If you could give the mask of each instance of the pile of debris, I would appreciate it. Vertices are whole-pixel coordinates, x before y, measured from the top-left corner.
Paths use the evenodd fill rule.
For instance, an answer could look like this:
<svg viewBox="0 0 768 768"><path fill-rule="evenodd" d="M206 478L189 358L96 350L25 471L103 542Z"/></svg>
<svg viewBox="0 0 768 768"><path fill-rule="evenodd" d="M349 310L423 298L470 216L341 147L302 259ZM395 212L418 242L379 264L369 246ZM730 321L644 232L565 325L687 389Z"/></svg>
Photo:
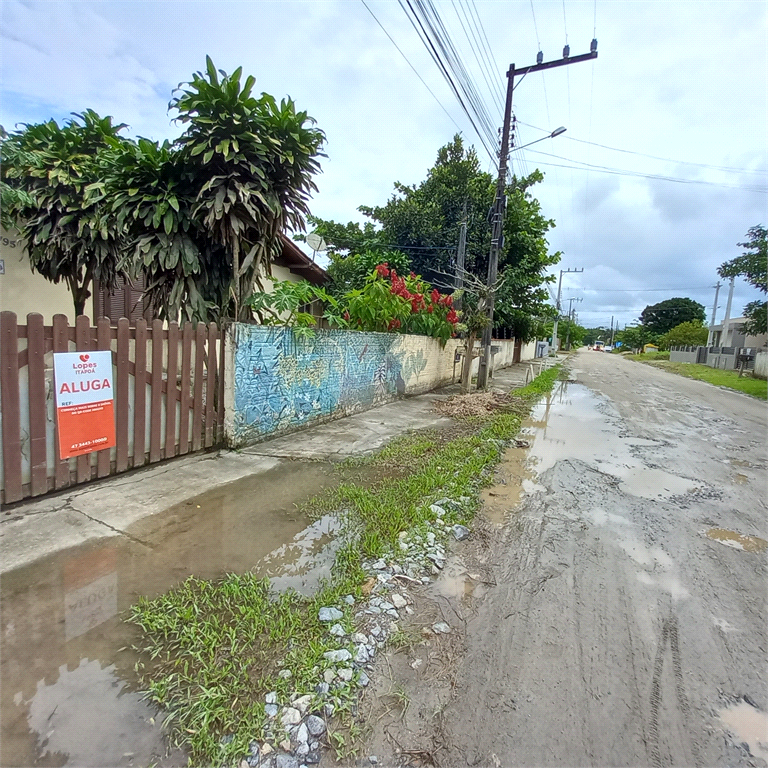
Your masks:
<svg viewBox="0 0 768 768"><path fill-rule="evenodd" d="M502 393L489 391L471 393L463 395L454 395L446 400L434 402L434 411L455 418L484 417L498 411L508 411L514 409L517 399L510 393Z"/></svg>

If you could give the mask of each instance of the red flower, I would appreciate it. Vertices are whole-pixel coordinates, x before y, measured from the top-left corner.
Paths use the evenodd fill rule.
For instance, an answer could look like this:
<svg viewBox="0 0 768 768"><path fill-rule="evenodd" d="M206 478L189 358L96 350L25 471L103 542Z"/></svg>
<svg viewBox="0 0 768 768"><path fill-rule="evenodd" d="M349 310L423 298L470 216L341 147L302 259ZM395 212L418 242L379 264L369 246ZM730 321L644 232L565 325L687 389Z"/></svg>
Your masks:
<svg viewBox="0 0 768 768"><path fill-rule="evenodd" d="M431 314L434 310L434 307L431 303L427 308L427 312Z"/></svg>
<svg viewBox="0 0 768 768"><path fill-rule="evenodd" d="M418 276L412 270L410 273L410 278L413 279L417 279Z"/></svg>
<svg viewBox="0 0 768 768"><path fill-rule="evenodd" d="M445 298L445 306L451 307L452 305L453 299L451 295L446 295Z"/></svg>
<svg viewBox="0 0 768 768"><path fill-rule="evenodd" d="M459 320L459 318L455 310L451 309L448 313L446 318L448 322L452 324L456 324Z"/></svg>
<svg viewBox="0 0 768 768"><path fill-rule="evenodd" d="M388 326L388 330L393 330L399 328L400 328L401 324L400 320L396 318L390 320Z"/></svg>
<svg viewBox="0 0 768 768"><path fill-rule="evenodd" d="M433 303L437 303L440 299L440 294L438 290L437 289L433 289L430 296L431 300Z"/></svg>
<svg viewBox="0 0 768 768"><path fill-rule="evenodd" d="M380 277L385 278L389 276L390 272L388 268L388 263L385 262L376 266L376 272ZM393 273L394 275L394 270Z"/></svg>
<svg viewBox="0 0 768 768"><path fill-rule="evenodd" d="M351 320L350 319L350 315L348 311L345 311L343 315L344 319L347 321Z"/></svg>

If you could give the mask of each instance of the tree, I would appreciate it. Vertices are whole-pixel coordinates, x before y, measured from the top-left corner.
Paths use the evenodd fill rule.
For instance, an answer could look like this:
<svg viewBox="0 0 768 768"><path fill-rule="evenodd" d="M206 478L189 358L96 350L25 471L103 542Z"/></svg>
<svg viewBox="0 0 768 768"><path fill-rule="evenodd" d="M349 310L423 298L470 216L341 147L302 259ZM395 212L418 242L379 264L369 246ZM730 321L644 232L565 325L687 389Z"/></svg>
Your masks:
<svg viewBox="0 0 768 768"><path fill-rule="evenodd" d="M658 337L646 326L640 324L635 326L630 326L620 331L616 335L616 339L622 342L622 345L632 350L640 350L647 344L656 342Z"/></svg>
<svg viewBox="0 0 768 768"><path fill-rule="evenodd" d="M668 349L672 346L695 346L706 345L708 337L708 329L699 321L683 322L658 338L659 347L663 349Z"/></svg>
<svg viewBox="0 0 768 768"><path fill-rule="evenodd" d="M403 250L411 258L411 267L433 284L446 288L453 285L455 252L463 219L467 221L467 242L465 265L467 271L482 280L486 280L491 231L487 219L495 194L495 181L490 174L483 172L474 148L466 149L459 135L438 151L436 162L422 183L411 186L395 183L395 193L384 206L373 207L359 206L359 210L380 227L375 229L369 222L362 226L352 223L345 225L319 219L313 220L317 229L341 259L365 249L387 248ZM496 325L519 322L515 310L531 315L542 314L548 296L542 285L552 279L545 274L546 268L558 262L561 254L549 254L545 234L555 224L542 216L538 202L531 195L530 188L544 178L538 170L526 178L513 180L507 189L508 204L505 222L505 238L499 261L499 274L506 277L495 301Z"/></svg>
<svg viewBox="0 0 768 768"><path fill-rule="evenodd" d="M640 322L650 333L659 335L663 334L682 323L699 320L702 324L706 318L704 306L688 298L672 298L646 307L640 315Z"/></svg>
<svg viewBox="0 0 768 768"><path fill-rule="evenodd" d="M327 289L330 294L336 296L341 296L353 289L363 289L372 270L378 265L384 263L391 269L395 269L398 274L407 275L411 270L411 261L409 257L401 252L382 249L378 248L374 250L365 250L350 253L345 257L335 251L329 254L330 261L327 270L330 280Z"/></svg>
<svg viewBox="0 0 768 768"><path fill-rule="evenodd" d="M718 273L721 277L728 278L740 276L747 280L751 285L764 293L768 292L768 233L764 226L754 226L747 232L747 242L737 244L746 249L742 255L724 263L718 268ZM749 319L744 329L750 334L762 334L768 332L768 301L755 301L748 303L744 310L744 316Z"/></svg>
<svg viewBox="0 0 768 768"><path fill-rule="evenodd" d="M3 179L7 187L3 194L4 222L17 225L28 252L32 269L54 283L65 281L71 291L76 315L83 315L93 279L109 291L115 287L118 277L128 278L128 266L121 252L121 236L103 196L93 194L94 186L100 183L99 163L102 153L114 150L126 140L118 136L124 125L113 125L110 117L101 117L92 110L87 110L60 126L53 120L40 124L28 125L3 140Z"/></svg>
<svg viewBox="0 0 768 768"><path fill-rule="evenodd" d="M584 333L583 343L587 345L593 345L595 341L599 340L606 341L610 340L611 333L610 329L602 327L594 328L585 329L585 335Z"/></svg>

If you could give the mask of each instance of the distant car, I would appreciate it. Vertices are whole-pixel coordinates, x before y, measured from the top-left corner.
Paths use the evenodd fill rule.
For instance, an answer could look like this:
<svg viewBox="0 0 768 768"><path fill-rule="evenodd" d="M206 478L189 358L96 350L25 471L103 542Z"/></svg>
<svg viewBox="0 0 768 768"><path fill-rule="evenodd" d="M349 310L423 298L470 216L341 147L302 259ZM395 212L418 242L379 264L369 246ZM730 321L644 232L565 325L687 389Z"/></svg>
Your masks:
<svg viewBox="0 0 768 768"><path fill-rule="evenodd" d="M594 343L594 350L597 351L603 351L604 346L604 342L598 341Z"/></svg>

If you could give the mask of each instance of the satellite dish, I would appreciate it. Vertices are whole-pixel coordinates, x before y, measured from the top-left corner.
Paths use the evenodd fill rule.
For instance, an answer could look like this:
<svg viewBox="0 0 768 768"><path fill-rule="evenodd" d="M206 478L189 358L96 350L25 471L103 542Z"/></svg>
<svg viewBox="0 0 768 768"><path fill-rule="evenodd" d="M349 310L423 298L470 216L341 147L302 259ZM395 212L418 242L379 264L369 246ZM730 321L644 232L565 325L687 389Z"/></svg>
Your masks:
<svg viewBox="0 0 768 768"><path fill-rule="evenodd" d="M313 232L307 235L306 240L307 244L311 247L314 252L321 252L327 250L327 245L323 238L318 234Z"/></svg>

